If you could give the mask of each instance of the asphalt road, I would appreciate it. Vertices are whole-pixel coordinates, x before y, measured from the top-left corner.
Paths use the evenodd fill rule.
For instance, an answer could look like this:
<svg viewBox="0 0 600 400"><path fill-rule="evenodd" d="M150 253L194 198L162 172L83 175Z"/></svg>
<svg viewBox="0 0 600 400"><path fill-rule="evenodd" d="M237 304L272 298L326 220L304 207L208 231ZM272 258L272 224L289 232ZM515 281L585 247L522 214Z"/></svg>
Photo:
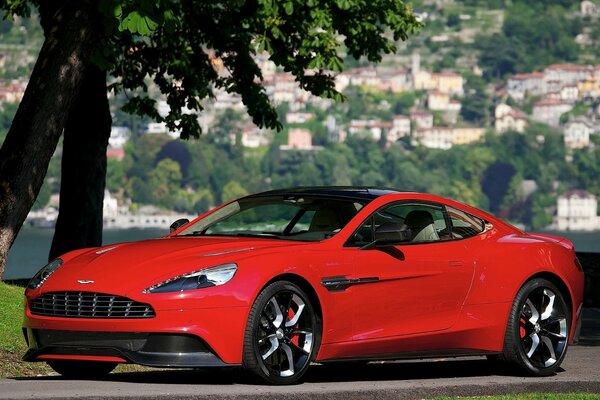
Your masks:
<svg viewBox="0 0 600 400"><path fill-rule="evenodd" d="M76 398L81 399L132 399L136 398L157 399L263 399L269 397L280 399L313 399L350 400L358 398L397 399L420 399L444 395L482 395L539 391L550 392L569 392L580 391L600 393L600 309L586 309L580 344L569 349L561 370L554 376L543 378L520 377L499 372L491 367L484 358L374 363L363 365L315 365L309 371L303 384L284 387L267 386L255 384L241 370L182 370L111 374L106 381L69 381L57 376L6 379L0 380L0 399Z"/></svg>

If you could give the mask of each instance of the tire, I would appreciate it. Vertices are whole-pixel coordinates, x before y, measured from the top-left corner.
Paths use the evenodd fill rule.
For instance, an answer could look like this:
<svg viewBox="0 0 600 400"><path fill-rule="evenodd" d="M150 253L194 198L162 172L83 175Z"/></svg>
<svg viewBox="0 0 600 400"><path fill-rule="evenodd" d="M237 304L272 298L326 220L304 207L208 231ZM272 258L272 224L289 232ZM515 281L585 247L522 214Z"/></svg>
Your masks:
<svg viewBox="0 0 600 400"><path fill-rule="evenodd" d="M55 360L51 361L47 361L48 365L55 371L66 378L71 379L100 379L105 377L113 370L114 370L118 363L108 362L80 361L62 360Z"/></svg>
<svg viewBox="0 0 600 400"><path fill-rule="evenodd" d="M280 385L297 383L306 372L310 364L315 358L320 344L321 332L320 318L316 314L308 296L296 285L287 281L278 281L267 286L257 297L250 311L245 331L243 357L243 367L267 383Z"/></svg>
<svg viewBox="0 0 600 400"><path fill-rule="evenodd" d="M500 361L507 362L518 368L523 374L534 376L547 376L556 372L564 358L567 350L571 323L570 310L561 293L556 286L547 280L538 278L527 282L518 292L511 309L506 329L503 352L499 357Z"/></svg>

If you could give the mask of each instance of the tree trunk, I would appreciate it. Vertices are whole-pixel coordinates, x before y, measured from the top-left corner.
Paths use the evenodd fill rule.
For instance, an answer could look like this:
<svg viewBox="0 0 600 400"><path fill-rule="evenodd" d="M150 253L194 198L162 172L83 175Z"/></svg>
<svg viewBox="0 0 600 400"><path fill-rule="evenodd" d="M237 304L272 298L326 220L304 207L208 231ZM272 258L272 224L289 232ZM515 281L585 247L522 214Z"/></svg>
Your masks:
<svg viewBox="0 0 600 400"><path fill-rule="evenodd" d="M49 255L49 261L69 251L80 248L100 246L102 242L103 212L103 203L106 174L106 150L111 129L111 118L107 96L106 81L106 73L91 65L87 70L84 82L71 111L65 128L62 155L60 201L59 212L52 244Z"/></svg>
<svg viewBox="0 0 600 400"><path fill-rule="evenodd" d="M4 272L7 253L22 225L36 197L43 182L49 162L66 122L73 103L78 93L95 44L97 43L98 31L96 25L97 3L92 0L70 0L54 14L52 28L46 38L33 71L26 91L0 152L0 277Z"/></svg>

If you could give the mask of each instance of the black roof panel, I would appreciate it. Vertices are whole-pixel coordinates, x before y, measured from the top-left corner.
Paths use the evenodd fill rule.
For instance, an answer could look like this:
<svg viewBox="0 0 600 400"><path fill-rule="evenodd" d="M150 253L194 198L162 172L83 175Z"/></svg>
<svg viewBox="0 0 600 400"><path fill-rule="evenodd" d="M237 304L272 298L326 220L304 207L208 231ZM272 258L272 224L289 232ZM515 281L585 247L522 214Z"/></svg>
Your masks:
<svg viewBox="0 0 600 400"><path fill-rule="evenodd" d="M393 193L400 193L401 191L392 188L378 187L341 186L322 186L318 187L299 187L273 190L256 194L250 197L298 195L314 195L332 197L343 197L355 199L372 200L380 196Z"/></svg>

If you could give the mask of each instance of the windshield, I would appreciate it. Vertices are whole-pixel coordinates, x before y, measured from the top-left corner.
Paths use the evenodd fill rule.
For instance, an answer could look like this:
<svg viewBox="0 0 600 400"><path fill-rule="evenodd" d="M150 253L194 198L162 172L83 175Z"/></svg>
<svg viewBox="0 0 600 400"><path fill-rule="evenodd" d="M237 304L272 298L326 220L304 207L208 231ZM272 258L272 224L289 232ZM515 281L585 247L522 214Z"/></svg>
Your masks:
<svg viewBox="0 0 600 400"><path fill-rule="evenodd" d="M337 199L308 196L270 196L268 197L251 197L232 202L198 221L177 235L180 236L238 236L265 237L303 241L318 241L332 237L344 227L365 204L365 202L348 199Z"/></svg>

